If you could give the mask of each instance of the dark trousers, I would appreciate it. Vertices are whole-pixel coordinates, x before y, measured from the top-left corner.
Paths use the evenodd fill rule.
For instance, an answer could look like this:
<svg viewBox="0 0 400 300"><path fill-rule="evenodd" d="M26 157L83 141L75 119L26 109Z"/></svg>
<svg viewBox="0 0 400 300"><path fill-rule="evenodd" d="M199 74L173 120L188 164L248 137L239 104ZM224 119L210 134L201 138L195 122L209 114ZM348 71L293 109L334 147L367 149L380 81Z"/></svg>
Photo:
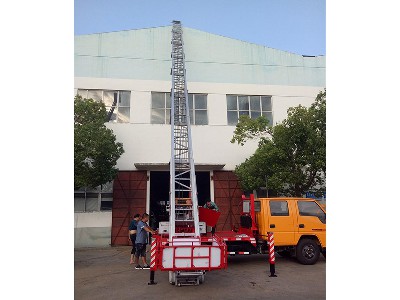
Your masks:
<svg viewBox="0 0 400 300"><path fill-rule="evenodd" d="M135 239L136 241L136 234L130 234L130 239L132 243L132 247L131 254L133 254L133 256L136 252Z"/></svg>

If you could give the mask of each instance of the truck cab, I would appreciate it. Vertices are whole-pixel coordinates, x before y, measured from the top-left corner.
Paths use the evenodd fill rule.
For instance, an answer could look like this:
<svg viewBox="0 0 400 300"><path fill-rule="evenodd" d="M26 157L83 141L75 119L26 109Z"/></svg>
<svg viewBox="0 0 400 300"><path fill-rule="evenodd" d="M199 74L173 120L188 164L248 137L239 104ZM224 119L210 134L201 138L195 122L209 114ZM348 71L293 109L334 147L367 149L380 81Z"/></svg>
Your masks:
<svg viewBox="0 0 400 300"><path fill-rule="evenodd" d="M255 214L255 222L259 228L256 234L257 243L262 244L267 243L267 238L268 232L273 232L274 236L275 251L282 256L288 256L295 255L298 261L303 264L312 264L316 263L321 252L325 255L326 251L326 212L319 204L316 200L309 198L259 198L254 200Z"/></svg>

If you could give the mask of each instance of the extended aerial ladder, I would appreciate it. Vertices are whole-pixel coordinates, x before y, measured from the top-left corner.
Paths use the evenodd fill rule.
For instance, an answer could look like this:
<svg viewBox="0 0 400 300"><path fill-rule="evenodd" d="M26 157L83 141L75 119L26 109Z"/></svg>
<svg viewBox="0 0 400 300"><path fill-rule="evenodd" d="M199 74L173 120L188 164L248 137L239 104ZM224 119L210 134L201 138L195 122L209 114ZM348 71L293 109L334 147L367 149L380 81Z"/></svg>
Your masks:
<svg viewBox="0 0 400 300"><path fill-rule="evenodd" d="M172 51L171 55L172 63L171 74L172 78L171 99L171 144L169 218L168 232L162 231L153 238L151 249L151 270L158 270L169 271L169 280L171 284L179 285L195 285L203 282L206 271L225 268L227 260L226 255L226 246L223 240L215 236L213 237L201 236L200 228L195 170L192 147L192 142L185 64L185 57L183 47L182 27L180 21L173 21L172 32Z"/></svg>
<svg viewBox="0 0 400 300"><path fill-rule="evenodd" d="M200 237L199 225L198 208L195 171L192 147L192 142L190 126L188 98L186 80L186 76L181 25L179 21L174 21L172 32L172 65L171 72L172 78L171 101L171 149L170 172L170 208L169 241L172 242L172 238L179 236L183 236ZM184 233L177 229L182 227L193 228Z"/></svg>

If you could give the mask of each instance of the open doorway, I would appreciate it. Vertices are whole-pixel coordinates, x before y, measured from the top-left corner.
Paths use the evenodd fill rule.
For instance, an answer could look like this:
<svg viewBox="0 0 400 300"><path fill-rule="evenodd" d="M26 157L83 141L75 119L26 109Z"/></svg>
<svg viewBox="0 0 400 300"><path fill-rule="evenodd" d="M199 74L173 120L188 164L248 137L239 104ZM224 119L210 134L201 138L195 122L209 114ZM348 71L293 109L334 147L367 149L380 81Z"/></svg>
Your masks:
<svg viewBox="0 0 400 300"><path fill-rule="evenodd" d="M169 203L169 198L170 178L169 171L150 171L150 226L155 229L159 227L159 222L169 221L169 213L167 210L167 206ZM196 180L198 197L198 202L199 206L203 206L207 200L211 199L210 186L210 172L198 171L200 172L195 172L196 176Z"/></svg>

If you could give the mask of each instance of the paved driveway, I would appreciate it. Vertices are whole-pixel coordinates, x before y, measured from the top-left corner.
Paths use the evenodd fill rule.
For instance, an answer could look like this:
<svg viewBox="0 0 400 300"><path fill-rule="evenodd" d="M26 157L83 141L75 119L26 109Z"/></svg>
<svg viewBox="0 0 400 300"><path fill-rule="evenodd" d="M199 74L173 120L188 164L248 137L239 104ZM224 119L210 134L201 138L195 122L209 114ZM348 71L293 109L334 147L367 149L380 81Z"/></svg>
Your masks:
<svg viewBox="0 0 400 300"><path fill-rule="evenodd" d="M323 255L315 265L308 266L299 264L294 258L287 259L278 256L276 262L276 273L278 277L270 278L268 259L266 255L237 256L228 258L228 268L224 270L207 272L204 283L198 286L187 286L177 287L168 283L168 272L155 271L155 279L157 285L148 285L150 270L135 270L133 265L129 265L130 247L120 246L122 247L75 249L75 273L74 277L75 283L74 295L76 300L105 299L183 299L187 300L200 298L204 300L219 299L303 299L312 300L325 299L326 289L326 262Z"/></svg>

